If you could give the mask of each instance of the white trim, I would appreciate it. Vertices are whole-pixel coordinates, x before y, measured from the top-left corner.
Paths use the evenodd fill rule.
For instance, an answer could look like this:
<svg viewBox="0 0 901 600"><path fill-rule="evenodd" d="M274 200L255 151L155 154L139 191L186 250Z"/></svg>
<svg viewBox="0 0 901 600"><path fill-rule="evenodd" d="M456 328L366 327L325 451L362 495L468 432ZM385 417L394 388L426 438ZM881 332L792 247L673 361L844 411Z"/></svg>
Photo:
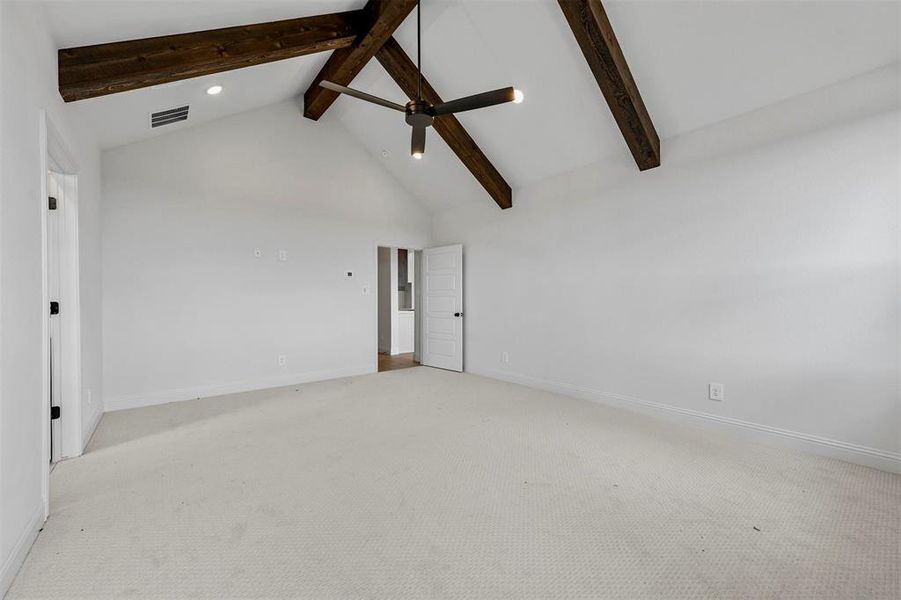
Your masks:
<svg viewBox="0 0 901 600"><path fill-rule="evenodd" d="M47 220L48 214L46 200L48 196L47 183L47 176L50 161L48 149L48 121L45 109L41 110L39 120L40 167L39 177L41 197L35 200L42 202L41 223L42 315L42 394L39 409L39 417L41 424L41 453L43 516L45 520L49 515L50 439L50 422L46 417L50 409L49 364L49 316L47 308L49 304L47 234Z"/></svg>
<svg viewBox="0 0 901 600"><path fill-rule="evenodd" d="M250 380L174 389L119 397L105 400L104 405L106 412L196 399L265 389L366 374L375 372L371 363L354 367L323 371L316 371L276 376Z"/></svg>
<svg viewBox="0 0 901 600"><path fill-rule="evenodd" d="M99 404L89 424L89 428L83 432L81 454L83 454L90 442L101 420L104 413L103 406Z"/></svg>
<svg viewBox="0 0 901 600"><path fill-rule="evenodd" d="M741 420L649 401L626 395L610 393L582 386L536 378L516 373L486 369L467 369L470 373L591 401L671 418L684 423L702 424L722 431L739 432L751 439L837 459L895 473L901 474L901 453L884 450Z"/></svg>
<svg viewBox="0 0 901 600"><path fill-rule="evenodd" d="M37 506L26 526L0 570L0 599L4 596L9 589L38 535L45 519L43 506Z"/></svg>

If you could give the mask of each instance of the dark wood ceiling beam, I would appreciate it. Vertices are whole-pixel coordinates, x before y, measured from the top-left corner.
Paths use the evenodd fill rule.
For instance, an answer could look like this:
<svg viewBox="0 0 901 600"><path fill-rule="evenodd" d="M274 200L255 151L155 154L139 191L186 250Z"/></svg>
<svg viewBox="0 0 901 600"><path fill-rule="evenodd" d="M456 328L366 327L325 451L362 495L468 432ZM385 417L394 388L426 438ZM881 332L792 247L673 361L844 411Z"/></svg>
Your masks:
<svg viewBox="0 0 901 600"><path fill-rule="evenodd" d="M96 97L250 66L350 46L364 30L363 11L349 11L273 22L64 49L58 51L58 72L60 93L66 102Z"/></svg>
<svg viewBox="0 0 901 600"><path fill-rule="evenodd" d="M451 114L434 118L433 127L494 200L502 210L512 207L512 191L510 186L481 150L456 117ZM376 55L377 60L411 100L417 97L418 89L418 68L392 36L382 47ZM423 76L422 85L423 98L434 106L444 101Z"/></svg>
<svg viewBox="0 0 901 600"><path fill-rule="evenodd" d="M641 171L659 166L661 161L659 138L639 92L603 6L601 0L557 0L598 84L633 156Z"/></svg>
<svg viewBox="0 0 901 600"><path fill-rule="evenodd" d="M334 52L320 71L304 94L304 116L313 120L318 120L338 97L338 93L320 86L319 82L326 80L348 87L354 78L392 35L397 28L416 6L416 0L369 0L363 10L363 32L352 45Z"/></svg>

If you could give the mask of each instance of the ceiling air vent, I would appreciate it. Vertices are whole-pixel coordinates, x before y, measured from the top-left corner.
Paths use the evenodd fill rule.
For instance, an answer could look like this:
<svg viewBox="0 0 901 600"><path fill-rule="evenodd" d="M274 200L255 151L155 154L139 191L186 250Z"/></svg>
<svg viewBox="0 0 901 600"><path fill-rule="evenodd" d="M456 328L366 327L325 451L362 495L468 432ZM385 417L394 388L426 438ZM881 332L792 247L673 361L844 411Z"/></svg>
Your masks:
<svg viewBox="0 0 901 600"><path fill-rule="evenodd" d="M151 116L151 127L154 128L185 120L188 118L189 105L177 108L171 109L154 113Z"/></svg>

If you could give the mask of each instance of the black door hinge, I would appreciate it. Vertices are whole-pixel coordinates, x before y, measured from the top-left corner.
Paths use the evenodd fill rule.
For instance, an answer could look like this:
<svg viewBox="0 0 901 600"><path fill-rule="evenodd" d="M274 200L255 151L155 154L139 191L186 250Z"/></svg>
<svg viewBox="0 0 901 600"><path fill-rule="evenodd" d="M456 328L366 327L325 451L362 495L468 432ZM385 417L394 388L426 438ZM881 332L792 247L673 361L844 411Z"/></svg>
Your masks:
<svg viewBox="0 0 901 600"><path fill-rule="evenodd" d="M60 414L61 410L60 406L51 406L51 420L55 420L60 418Z"/></svg>
<svg viewBox="0 0 901 600"><path fill-rule="evenodd" d="M58 301L51 301L50 304L50 314L53 315L58 315L60 310L59 303Z"/></svg>
<svg viewBox="0 0 901 600"><path fill-rule="evenodd" d="M49 210L57 210L57 200L56 198L51 196L50 198L49 196Z"/></svg>

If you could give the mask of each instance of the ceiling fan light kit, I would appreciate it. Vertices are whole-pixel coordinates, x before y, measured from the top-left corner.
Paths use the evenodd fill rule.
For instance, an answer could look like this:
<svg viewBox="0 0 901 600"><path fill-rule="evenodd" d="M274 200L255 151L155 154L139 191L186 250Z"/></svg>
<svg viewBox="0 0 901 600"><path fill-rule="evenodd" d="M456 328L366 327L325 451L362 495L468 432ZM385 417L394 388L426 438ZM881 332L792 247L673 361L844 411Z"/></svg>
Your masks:
<svg viewBox="0 0 901 600"><path fill-rule="evenodd" d="M319 85L330 90L385 107L405 113L405 121L413 128L411 143L411 156L415 159L421 159L425 151L426 128L432 126L435 118L456 113L484 108L508 102L521 103L524 97L521 91L508 87L461 98L433 105L422 98L421 39L421 6L417 2L417 67L419 82L417 98L403 105L351 88L328 81L321 81Z"/></svg>

